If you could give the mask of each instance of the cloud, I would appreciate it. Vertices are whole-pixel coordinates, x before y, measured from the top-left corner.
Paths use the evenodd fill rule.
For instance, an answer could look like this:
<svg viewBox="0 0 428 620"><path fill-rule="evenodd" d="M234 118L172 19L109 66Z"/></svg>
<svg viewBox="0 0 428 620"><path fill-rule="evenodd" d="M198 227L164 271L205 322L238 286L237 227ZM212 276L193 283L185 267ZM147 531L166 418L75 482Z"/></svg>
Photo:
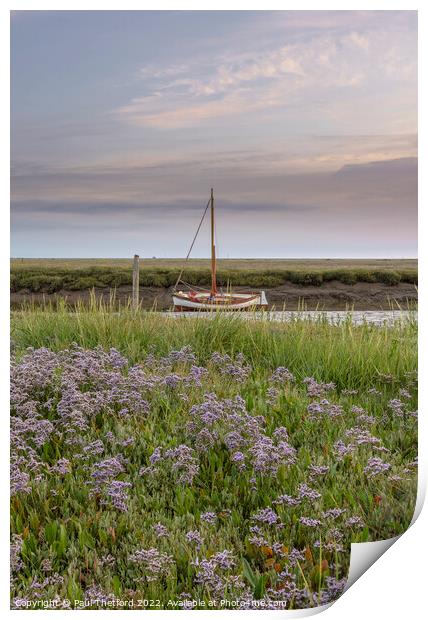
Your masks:
<svg viewBox="0 0 428 620"><path fill-rule="evenodd" d="M408 158L395 161L347 166L335 173L326 172L284 176L248 177L244 185L241 178L226 178L216 195L219 248L220 256L414 256L416 252L417 224L417 160ZM46 200L15 200L12 204L12 254L40 256L49 252L59 256L76 254L82 256L130 256L137 251L140 255L183 256L186 252L206 203L208 184L200 188L198 198L190 191L187 197L152 200L75 200L54 199ZM209 248L208 220L206 221L194 249L194 256L206 256ZM73 239L73 250L69 239Z"/></svg>
<svg viewBox="0 0 428 620"><path fill-rule="evenodd" d="M218 201L224 214L266 213L300 213L307 209L328 210L337 210L355 209L360 212L365 209L372 209L378 205L388 204L391 210L416 210L417 198L417 158L403 158L398 160L346 166L334 173L311 173L292 175L278 175L268 174L245 177L233 175L224 177L218 191ZM163 193L155 191L142 198L142 192L124 195L119 199L107 191L96 199L88 193L70 197L66 192L61 196L55 196L55 192L48 192L38 198L14 198L12 205L12 215L20 221L40 218L40 223L52 218L67 220L71 217L77 221L108 222L113 225L126 220L166 217L171 215L183 217L191 216L203 208L209 187L208 179L203 179L196 189L190 182L174 195L174 188L169 186L169 192ZM164 179L159 178L159 187L165 184ZM59 184L65 182L62 177Z"/></svg>
<svg viewBox="0 0 428 620"><path fill-rule="evenodd" d="M316 136L308 135L284 144L260 145L259 149L241 149L192 151L187 153L152 153L130 152L120 156L109 155L88 164L68 165L16 160L12 162L11 194L14 202L32 201L92 203L107 202L142 204L147 203L199 201L213 184L225 200L238 201L243 195L248 202L275 203L293 191L293 196L288 202L301 205L301 188L306 181L309 187L313 187L315 180L329 179L329 174L348 164L357 164L411 157L417 155L417 140L415 135L381 136ZM390 174L392 178L400 179L400 175Z"/></svg>
<svg viewBox="0 0 428 620"><path fill-rule="evenodd" d="M413 33L404 28L393 35L380 26L363 32L353 29L336 33L323 30L312 34L310 38L276 46L260 47L255 42L251 51L227 50L210 57L202 55L185 63L161 67L145 67L141 74L145 94L134 98L114 111L115 116L135 125L167 130L200 125L214 119L254 113L263 110L282 109L320 97L343 97L344 92L367 88L375 89L387 79L416 84L416 44Z"/></svg>

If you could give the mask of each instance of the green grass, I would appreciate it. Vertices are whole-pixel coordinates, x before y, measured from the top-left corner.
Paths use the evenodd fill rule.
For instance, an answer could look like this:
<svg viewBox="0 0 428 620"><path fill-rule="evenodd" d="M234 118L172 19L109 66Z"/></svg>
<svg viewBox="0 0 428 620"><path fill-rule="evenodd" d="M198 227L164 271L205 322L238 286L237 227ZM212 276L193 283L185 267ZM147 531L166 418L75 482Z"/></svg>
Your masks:
<svg viewBox="0 0 428 620"><path fill-rule="evenodd" d="M273 321L245 321L236 316L218 313L213 320L189 318L177 319L155 312L142 312L135 314L125 306L120 312L111 312L109 305L93 299L89 307L79 302L75 312L69 312L64 302L54 309L49 304L12 313L12 337L19 347L47 347L58 351L75 342L86 348L98 346L119 348L134 364L153 347L160 355L189 344L203 364L213 350L233 355L241 351L251 364L269 369L288 364L298 376L313 376L318 379L337 381L341 384L351 381L353 386L369 385L378 372L402 375L416 365L416 325L411 319L398 329L380 328L371 325L355 326L350 321L339 327L329 325L322 316L316 321L294 321L286 324Z"/></svg>
<svg viewBox="0 0 428 620"><path fill-rule="evenodd" d="M64 456L72 462L72 471L64 476L51 475L33 486L31 493L12 498L12 533L23 537L22 568L15 577L13 596L32 598L31 580L44 581L42 562L48 558L65 583L46 586L42 596L82 600L86 589L93 586L125 600L153 599L164 609L184 591L206 603L213 597L208 588L196 582L195 557L208 558L220 550L231 549L237 565L230 572L240 577L255 598L264 598L269 587L280 587L278 574L289 565L288 551L281 557L269 547L259 548L248 541L251 515L270 505L279 494L295 495L299 484L308 481L308 468L311 463L328 466L327 476L309 484L321 493L321 498L294 508L279 505L275 508L285 527L278 532L270 526L262 526L270 540L279 539L284 547L304 550L304 559L289 567L298 587L310 590L306 606L327 587L327 577L347 578L351 542L385 539L402 533L411 522L416 494L415 472L403 473L417 455L417 427L415 419L407 414L402 418L393 415L387 404L404 388L410 390L409 411L417 407L413 374L417 366L417 323L411 318L392 327L356 326L349 321L340 326L331 326L322 318L314 322L296 320L289 324L243 320L240 316L219 314L210 319L172 317L150 312L134 313L125 307L118 313L95 301L90 308L80 305L76 313L67 312L64 305L54 312L48 307L12 313L13 356L18 364L30 347L62 351L76 343L85 349L116 347L133 365L142 364L147 375L170 373L186 378L191 364L175 363L166 368L158 360L172 351L190 345L199 364L208 368L202 387L173 389L161 387L140 395L149 401L149 413L121 416L117 405L97 413L79 439L86 445L112 432L116 443L132 436L135 444L124 448L106 442L106 453L90 456L87 466L122 451L128 461L122 479L132 483L128 512L120 512L88 496L88 469L74 456L81 448L66 445L61 437L52 438L37 450L48 467ZM167 465L162 465L160 474L154 478L138 475L156 446L170 447L194 441L186 429L191 406L200 404L208 392L214 392L220 400L241 395L251 416L264 416L269 437L278 426L286 426L290 443L297 451L296 464L280 468L276 475L258 475L254 490L249 471L239 472L222 440L199 456L200 470L192 485L178 485ZM346 516L360 516L364 526L344 529L343 551L335 552L324 548L330 540L329 527L310 529L298 523L301 516L316 517L331 507L346 508ZM173 557L173 569L150 584L138 581L143 572L128 560L133 551L154 547ZM344 408L342 417L311 420L306 407L315 399L308 396L304 377L337 384L325 397ZM355 453L339 462L332 447L339 439L347 441L345 431L360 424L378 437L389 453L379 453L370 445L361 445ZM252 371L241 384L221 371L210 359L214 350L235 359L241 352ZM39 410L49 421L56 421L60 371L49 385L28 395L41 403ZM278 366L286 366L297 380L281 387L272 405L267 398L270 376ZM392 464L391 472L403 478L392 482L385 473L370 479L363 472L368 459L376 455ZM188 530L198 530L204 539L199 552L184 538ZM352 406L362 407L375 421L366 426L358 421ZM209 510L218 513L214 526L201 522L200 513ZM83 393L106 389L89 378L80 388ZM159 521L169 529L169 537L160 539L152 528ZM115 562L102 565L101 558L111 555ZM234 599L232 587L225 598ZM155 362L149 362L145 356L153 354ZM321 537L321 548L313 545ZM291 607L302 606L293 599ZM354 395L343 390L358 390Z"/></svg>
<svg viewBox="0 0 428 620"><path fill-rule="evenodd" d="M235 261L219 261L217 276L218 283L222 286L275 287L288 283L306 286L318 286L333 281L351 284L358 282L381 283L395 286L401 282L417 284L418 278L415 261L338 261L286 261L249 261L237 260ZM11 291L28 290L35 293L39 292L52 293L62 290L85 290L93 288L113 288L132 285L132 270L130 261L84 261L24 260L14 259L11 264ZM180 272L181 263L177 260L153 261L143 260L140 269L140 286L166 288L174 285ZM210 282L211 275L208 263L202 259L190 261L183 275L183 279L189 284L197 286L207 286Z"/></svg>
<svg viewBox="0 0 428 620"><path fill-rule="evenodd" d="M297 271L328 271L334 269L391 270L398 271L417 270L418 259L284 259L248 258L230 259L218 258L218 265L220 269L225 270L280 271L284 270ZM54 269L61 269L67 271L77 269L86 269L103 267L110 269L129 269L132 265L132 258L94 258L90 259L84 258L74 259L62 258L58 259L46 258L11 258L11 266L13 270ZM183 263L183 258L152 258L140 257L141 269L180 269ZM210 259L200 258L190 258L187 265L190 269L210 269Z"/></svg>

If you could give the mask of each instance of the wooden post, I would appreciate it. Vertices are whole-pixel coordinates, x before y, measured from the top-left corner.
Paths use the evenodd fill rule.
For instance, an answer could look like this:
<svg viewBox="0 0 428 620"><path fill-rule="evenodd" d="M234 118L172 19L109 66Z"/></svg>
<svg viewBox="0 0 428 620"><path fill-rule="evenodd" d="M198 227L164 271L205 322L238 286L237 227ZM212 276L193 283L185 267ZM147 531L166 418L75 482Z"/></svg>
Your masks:
<svg viewBox="0 0 428 620"><path fill-rule="evenodd" d="M132 306L134 311L138 310L139 302L139 255L134 255L133 266L132 289Z"/></svg>

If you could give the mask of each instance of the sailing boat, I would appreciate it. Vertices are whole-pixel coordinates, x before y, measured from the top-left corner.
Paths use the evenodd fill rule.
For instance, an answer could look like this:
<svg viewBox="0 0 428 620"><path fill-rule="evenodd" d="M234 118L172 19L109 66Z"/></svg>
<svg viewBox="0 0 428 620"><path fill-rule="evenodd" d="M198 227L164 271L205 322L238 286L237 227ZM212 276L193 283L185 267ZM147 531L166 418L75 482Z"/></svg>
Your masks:
<svg viewBox="0 0 428 620"><path fill-rule="evenodd" d="M177 290L179 284L184 270L184 266L178 277L173 294L174 311L196 311L219 310L240 310L255 307L264 307L268 306L265 291L255 292L234 293L229 291L225 292L217 288L216 275L215 229L214 210L214 196L213 189L211 189L211 195L186 258L187 262L205 216L210 206L211 218L211 290L197 290L193 287L189 286L189 290L185 291Z"/></svg>

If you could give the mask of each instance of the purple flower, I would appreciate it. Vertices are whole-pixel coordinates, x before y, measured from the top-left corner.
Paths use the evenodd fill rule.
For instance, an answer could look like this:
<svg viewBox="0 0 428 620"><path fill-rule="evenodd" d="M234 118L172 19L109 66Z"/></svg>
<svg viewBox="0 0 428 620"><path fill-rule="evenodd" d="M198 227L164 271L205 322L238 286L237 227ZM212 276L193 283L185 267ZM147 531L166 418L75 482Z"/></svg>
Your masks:
<svg viewBox="0 0 428 620"><path fill-rule="evenodd" d="M309 467L310 479L313 480L319 477L326 475L330 469L329 466L315 465L310 465Z"/></svg>
<svg viewBox="0 0 428 620"><path fill-rule="evenodd" d="M237 451L233 453L232 458L231 460L237 465L240 470L244 470L245 468L245 457L243 453L239 451Z"/></svg>
<svg viewBox="0 0 428 620"><path fill-rule="evenodd" d="M315 501L321 497L320 493L314 489L310 488L306 483L303 483L299 485L298 490L298 497L301 499L306 498L312 500L310 501Z"/></svg>
<svg viewBox="0 0 428 620"><path fill-rule="evenodd" d="M251 516L253 520L272 525L277 523L279 519L277 514L269 507L261 510Z"/></svg>
<svg viewBox="0 0 428 620"><path fill-rule="evenodd" d="M235 566L235 562L230 551L225 550L216 553L209 558L200 560L197 558L191 563L196 569L195 583L201 585L209 591L213 595L219 596L225 593L228 581L223 573Z"/></svg>
<svg viewBox="0 0 428 620"><path fill-rule="evenodd" d="M149 459L149 460L152 465L162 460L162 452L161 447L156 447L153 452Z"/></svg>
<svg viewBox="0 0 428 620"><path fill-rule="evenodd" d="M127 490L132 487L132 483L117 480L113 480L106 486L105 493L109 501L113 507L125 513L128 509L127 504L128 497ZM102 503L109 503L105 500L102 500Z"/></svg>
<svg viewBox="0 0 428 620"><path fill-rule="evenodd" d="M344 525L348 528L352 528L359 527L359 528L364 527L364 524L362 520L359 516L354 516L350 517L346 520Z"/></svg>
<svg viewBox="0 0 428 620"><path fill-rule="evenodd" d="M319 527L321 525L321 521L317 519L305 517L300 517L299 521L301 524L311 528Z"/></svg>
<svg viewBox="0 0 428 620"><path fill-rule="evenodd" d="M155 548L137 550L128 557L129 561L138 565L143 569L143 574L140 579L142 581L146 580L148 582L156 581L161 577L169 575L174 564L173 557L161 552Z"/></svg>
<svg viewBox="0 0 428 620"><path fill-rule="evenodd" d="M159 538L164 537L168 537L169 533L167 528L162 524L159 522L153 526L153 530L154 529L156 534Z"/></svg>
<svg viewBox="0 0 428 620"><path fill-rule="evenodd" d="M278 367L271 376L270 381L274 383L279 383L294 382L295 378L293 374L285 367Z"/></svg>
<svg viewBox="0 0 428 620"><path fill-rule="evenodd" d="M204 521L207 523L212 524L216 522L217 516L215 512L211 512L207 511L208 512L201 513L200 517L202 521Z"/></svg>
<svg viewBox="0 0 428 620"><path fill-rule="evenodd" d="M177 477L178 483L192 485L194 477L198 476L199 470L199 464L193 449L186 445L182 444L176 448L169 449L165 451L165 457L171 459L172 463L171 470Z"/></svg>
<svg viewBox="0 0 428 620"><path fill-rule="evenodd" d="M290 506L296 506L301 504L302 499L300 498L295 498L285 494L283 494L279 496L273 502L273 504L282 505L284 504Z"/></svg>
<svg viewBox="0 0 428 620"><path fill-rule="evenodd" d="M166 386L171 388L173 389L177 387L181 382L183 378L175 374L171 374L164 377L163 382Z"/></svg>
<svg viewBox="0 0 428 620"><path fill-rule="evenodd" d="M30 478L29 474L21 470L17 467L11 467L10 482L10 490L11 496L15 495L20 492L27 493L31 492Z"/></svg>
<svg viewBox="0 0 428 620"><path fill-rule="evenodd" d="M322 513L322 517L326 519L335 519L339 517L347 511L345 509L337 508L332 508Z"/></svg>
<svg viewBox="0 0 428 620"><path fill-rule="evenodd" d="M192 530L187 532L185 536L187 541L193 543L195 543L197 551L198 550L199 550L203 542L203 540L200 534L197 530Z"/></svg>
<svg viewBox="0 0 428 620"><path fill-rule="evenodd" d="M387 471L391 468L391 464L385 462L378 457L373 457L368 460L367 465L364 469L364 473L366 474L368 478L371 478Z"/></svg>
<svg viewBox="0 0 428 620"><path fill-rule="evenodd" d="M280 392L277 388L273 387L269 387L266 391L266 402L271 405L273 405L277 402Z"/></svg>
<svg viewBox="0 0 428 620"><path fill-rule="evenodd" d="M303 380L307 387L307 392L308 396L313 397L320 397L324 396L326 392L334 390L337 386L333 383L319 383L312 377L308 377Z"/></svg>
<svg viewBox="0 0 428 620"><path fill-rule="evenodd" d="M333 446L333 449L339 461L344 460L345 456L350 455L354 453L356 449L355 445L351 443L346 445L342 440L338 440Z"/></svg>
<svg viewBox="0 0 428 620"><path fill-rule="evenodd" d="M211 362L222 375L229 376L241 384L246 381L251 371L251 367L244 364L244 359L241 353L238 355L234 362L228 354L221 355L219 352L214 352L211 357Z"/></svg>
<svg viewBox="0 0 428 620"><path fill-rule="evenodd" d="M83 447L83 452L92 455L102 454L104 451L104 445L102 441L100 440L96 440Z"/></svg>
<svg viewBox="0 0 428 620"><path fill-rule="evenodd" d="M20 555L22 551L23 544L23 540L21 536L14 534L12 537L12 541L10 545L10 569L12 573L16 573L20 571L23 566L23 563Z"/></svg>
<svg viewBox="0 0 428 620"><path fill-rule="evenodd" d="M57 473L61 475L64 475L71 472L71 465L69 460L65 458L63 458L58 460L56 464L50 468L51 472L53 473Z"/></svg>

